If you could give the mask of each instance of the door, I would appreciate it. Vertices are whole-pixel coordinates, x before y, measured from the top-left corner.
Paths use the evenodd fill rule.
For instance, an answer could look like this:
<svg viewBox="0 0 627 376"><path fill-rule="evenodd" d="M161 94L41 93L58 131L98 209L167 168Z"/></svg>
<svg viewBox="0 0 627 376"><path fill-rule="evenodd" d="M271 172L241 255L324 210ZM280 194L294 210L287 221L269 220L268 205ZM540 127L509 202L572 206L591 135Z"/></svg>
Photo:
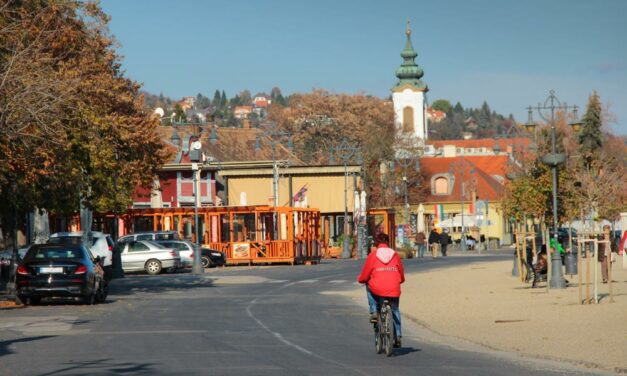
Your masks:
<svg viewBox="0 0 627 376"><path fill-rule="evenodd" d="M140 242L132 242L125 245L125 248L122 254L122 263L123 269L128 270L143 270L145 262L147 258L147 254L150 250L148 246Z"/></svg>

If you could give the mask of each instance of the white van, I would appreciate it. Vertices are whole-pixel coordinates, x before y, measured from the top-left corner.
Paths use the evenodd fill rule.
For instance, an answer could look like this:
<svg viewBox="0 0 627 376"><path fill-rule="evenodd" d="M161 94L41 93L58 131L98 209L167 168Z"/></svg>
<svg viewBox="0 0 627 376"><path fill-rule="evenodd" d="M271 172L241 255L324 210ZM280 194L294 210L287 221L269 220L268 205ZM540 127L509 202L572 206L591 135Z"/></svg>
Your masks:
<svg viewBox="0 0 627 376"><path fill-rule="evenodd" d="M92 238L91 242L88 246L94 257L99 256L103 259L103 267L110 268L112 264L113 254L113 247L114 243L111 236L102 232L92 231ZM48 243L53 244L57 244L65 242L75 242L79 243L82 242L83 231L77 231L75 232L60 232L51 234Z"/></svg>

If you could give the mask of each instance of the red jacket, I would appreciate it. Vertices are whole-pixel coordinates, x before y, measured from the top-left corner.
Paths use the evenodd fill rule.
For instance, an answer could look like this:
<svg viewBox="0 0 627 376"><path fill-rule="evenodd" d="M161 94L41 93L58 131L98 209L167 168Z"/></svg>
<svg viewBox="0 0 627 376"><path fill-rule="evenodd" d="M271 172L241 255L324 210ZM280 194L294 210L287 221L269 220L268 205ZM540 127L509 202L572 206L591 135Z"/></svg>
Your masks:
<svg viewBox="0 0 627 376"><path fill-rule="evenodd" d="M403 265L400 258L394 250L390 248L385 244L380 244L375 251L369 254L358 278L358 283L367 283L369 288L373 294L382 297L399 297L401 293L400 284L405 281Z"/></svg>

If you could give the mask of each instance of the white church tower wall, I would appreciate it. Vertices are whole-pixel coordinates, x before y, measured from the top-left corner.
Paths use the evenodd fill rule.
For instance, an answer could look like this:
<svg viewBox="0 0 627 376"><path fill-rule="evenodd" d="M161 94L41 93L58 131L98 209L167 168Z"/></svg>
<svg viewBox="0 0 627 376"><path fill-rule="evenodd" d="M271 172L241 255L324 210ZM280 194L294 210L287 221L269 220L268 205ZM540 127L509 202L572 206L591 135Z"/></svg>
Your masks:
<svg viewBox="0 0 627 376"><path fill-rule="evenodd" d="M416 64L415 59L418 56L413 47L411 40L411 30L408 22L406 33L407 38L405 47L400 54L404 61L396 71L396 75L399 80L391 90L395 117L396 133L411 134L423 140L427 140L428 136L428 127L426 115L426 94L429 90L427 86L421 79L424 74L422 69Z"/></svg>

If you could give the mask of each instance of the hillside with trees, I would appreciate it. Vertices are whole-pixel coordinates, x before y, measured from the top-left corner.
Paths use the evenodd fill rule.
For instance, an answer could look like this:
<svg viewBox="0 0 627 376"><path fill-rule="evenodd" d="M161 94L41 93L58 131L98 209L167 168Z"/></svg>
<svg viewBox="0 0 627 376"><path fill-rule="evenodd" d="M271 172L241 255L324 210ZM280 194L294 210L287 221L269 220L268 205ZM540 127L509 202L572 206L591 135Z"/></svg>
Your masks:
<svg viewBox="0 0 627 376"><path fill-rule="evenodd" d="M485 100L480 108L464 108L459 101L453 106L447 99L438 99L431 104L433 109L444 112L447 116L441 121L434 124L430 124L429 133L429 138L434 140L461 139L465 132L471 132L474 138L488 138L505 133L515 122L512 115L506 117L493 111Z"/></svg>

